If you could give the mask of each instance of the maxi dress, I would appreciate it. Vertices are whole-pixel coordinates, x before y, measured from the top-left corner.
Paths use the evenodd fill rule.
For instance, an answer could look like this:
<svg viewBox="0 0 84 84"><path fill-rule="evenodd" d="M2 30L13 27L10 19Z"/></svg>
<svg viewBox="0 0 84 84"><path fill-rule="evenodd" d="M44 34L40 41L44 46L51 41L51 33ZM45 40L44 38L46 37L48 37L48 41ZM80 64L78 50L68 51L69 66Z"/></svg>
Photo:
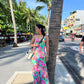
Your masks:
<svg viewBox="0 0 84 84"><path fill-rule="evenodd" d="M49 84L49 81L47 69L45 58L46 54L46 38L44 37L42 41L39 45L39 46L35 48L35 47L31 50L34 50L34 52L32 56L31 63L32 61L32 74L33 72L32 76L33 74L34 83L32 84ZM36 37L35 42L34 44L38 44L40 40L37 38Z"/></svg>

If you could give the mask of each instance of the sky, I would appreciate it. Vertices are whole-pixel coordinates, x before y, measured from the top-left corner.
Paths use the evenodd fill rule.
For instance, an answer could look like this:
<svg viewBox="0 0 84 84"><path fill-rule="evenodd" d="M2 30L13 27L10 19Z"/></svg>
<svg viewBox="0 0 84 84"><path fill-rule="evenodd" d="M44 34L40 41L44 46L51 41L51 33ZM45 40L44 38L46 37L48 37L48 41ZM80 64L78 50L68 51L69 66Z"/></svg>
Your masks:
<svg viewBox="0 0 84 84"><path fill-rule="evenodd" d="M45 15L47 15L48 14L47 9L47 5L41 2L42 3L37 3L36 0L21 0L25 2L26 2L28 8L29 6L30 9L34 9L38 6L45 6L40 12L40 14ZM15 0L18 2L19 2L19 0Z"/></svg>
<svg viewBox="0 0 84 84"><path fill-rule="evenodd" d="M63 20L65 20L70 14L70 12L77 10L84 10L84 0L64 0L63 5L62 19ZM40 14L44 15L48 15L47 9L47 5L42 3L36 3L36 1L34 0L23 0L21 1L25 1L27 5L27 7L32 8L30 9L35 9L37 5L38 7L39 5L42 6L44 5L46 7L44 8L40 11ZM18 2L20 0L15 0Z"/></svg>

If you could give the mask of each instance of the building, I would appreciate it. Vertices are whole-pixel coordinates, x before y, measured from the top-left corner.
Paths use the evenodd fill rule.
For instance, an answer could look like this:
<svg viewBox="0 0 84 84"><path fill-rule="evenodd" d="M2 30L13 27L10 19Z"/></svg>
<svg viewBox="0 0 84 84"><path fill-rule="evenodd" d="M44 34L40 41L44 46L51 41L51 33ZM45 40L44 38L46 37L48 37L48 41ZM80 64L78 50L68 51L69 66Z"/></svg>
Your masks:
<svg viewBox="0 0 84 84"><path fill-rule="evenodd" d="M82 33L82 29L81 25L84 25L84 10L78 10L70 12L70 16L68 17L63 21L64 27L63 26L64 32L66 29L66 33L69 33L72 29L74 33L78 33L76 32L81 33ZM79 32L79 30L80 30L80 31Z"/></svg>
<svg viewBox="0 0 84 84"><path fill-rule="evenodd" d="M84 10L79 10L71 12L72 16L74 13L74 22L75 20L74 26L75 26L79 25L84 24Z"/></svg>

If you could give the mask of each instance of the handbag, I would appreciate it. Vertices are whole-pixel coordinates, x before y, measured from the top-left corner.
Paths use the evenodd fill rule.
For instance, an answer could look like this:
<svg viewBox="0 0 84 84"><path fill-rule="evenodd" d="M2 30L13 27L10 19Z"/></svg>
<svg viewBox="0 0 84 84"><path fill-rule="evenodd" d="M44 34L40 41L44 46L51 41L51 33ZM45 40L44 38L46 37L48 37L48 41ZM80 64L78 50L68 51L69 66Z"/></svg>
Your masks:
<svg viewBox="0 0 84 84"><path fill-rule="evenodd" d="M34 51L34 49L32 52L32 46L27 52L25 56L28 60L32 58ZM43 35L43 38L39 41L39 45L41 43L44 37Z"/></svg>

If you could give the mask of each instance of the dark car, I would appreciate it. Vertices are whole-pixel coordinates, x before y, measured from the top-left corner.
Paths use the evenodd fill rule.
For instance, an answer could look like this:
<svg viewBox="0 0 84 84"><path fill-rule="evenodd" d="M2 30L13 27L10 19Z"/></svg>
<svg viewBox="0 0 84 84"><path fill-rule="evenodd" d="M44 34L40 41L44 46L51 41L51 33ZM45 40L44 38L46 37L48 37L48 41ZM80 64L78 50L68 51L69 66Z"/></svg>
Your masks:
<svg viewBox="0 0 84 84"><path fill-rule="evenodd" d="M64 39L62 35L60 35L59 38L59 42L65 41L64 40Z"/></svg>

